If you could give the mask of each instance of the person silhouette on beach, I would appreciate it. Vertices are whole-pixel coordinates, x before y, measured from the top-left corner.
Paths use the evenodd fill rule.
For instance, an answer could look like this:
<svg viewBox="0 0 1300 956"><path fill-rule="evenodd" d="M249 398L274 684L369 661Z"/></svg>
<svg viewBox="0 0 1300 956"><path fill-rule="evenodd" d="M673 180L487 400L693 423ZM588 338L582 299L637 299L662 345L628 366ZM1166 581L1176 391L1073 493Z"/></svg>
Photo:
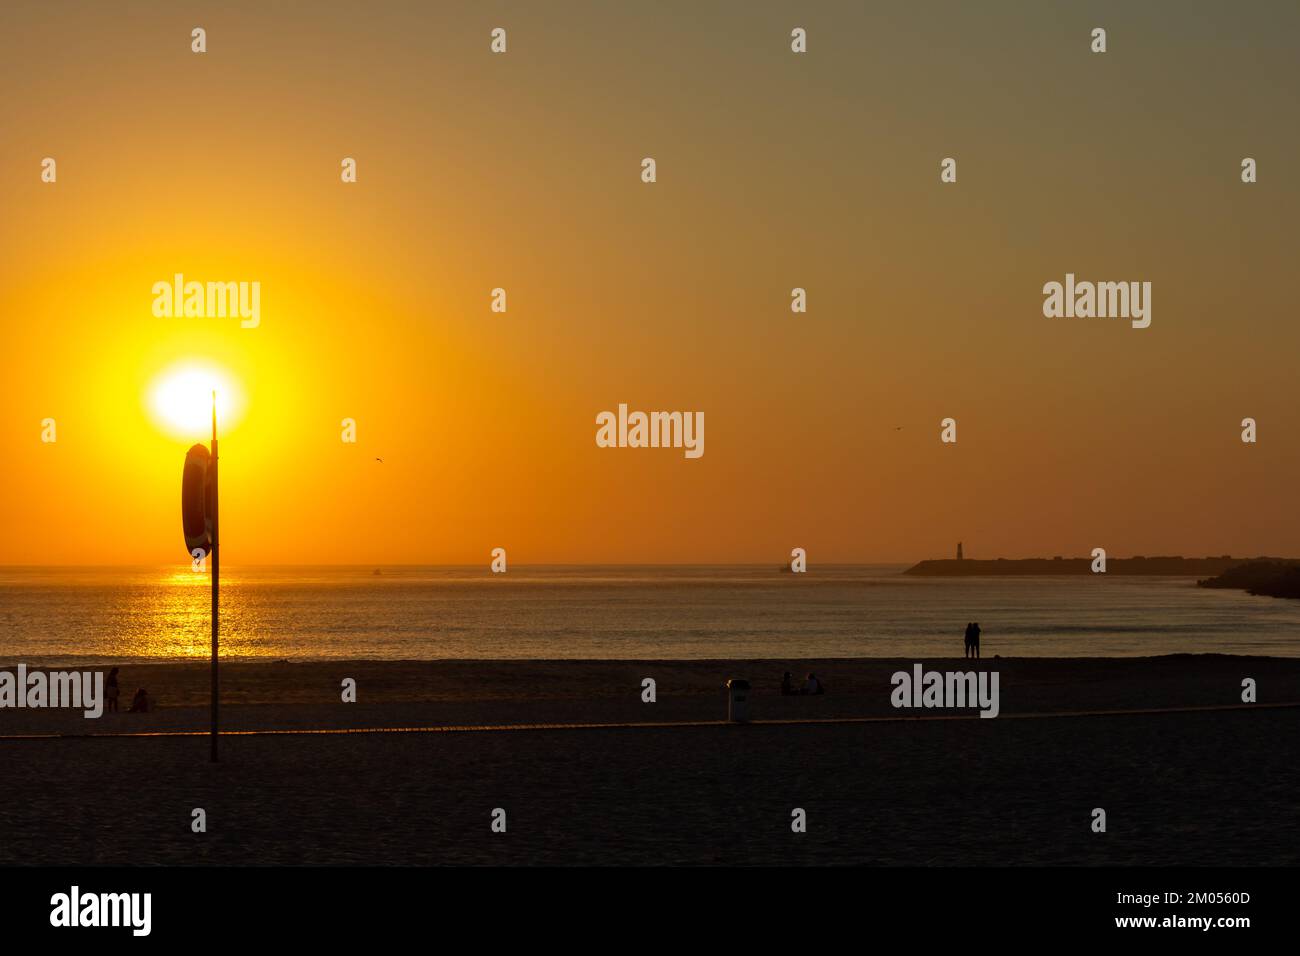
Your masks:
<svg viewBox="0 0 1300 956"><path fill-rule="evenodd" d="M118 700L120 691L118 681L118 668L114 667L110 670L107 680L106 702L108 711L113 712L119 712Z"/></svg>
<svg viewBox="0 0 1300 956"><path fill-rule="evenodd" d="M968 658L972 656L973 644L973 630L974 626L973 622L968 622L965 629L964 640L964 657Z"/></svg>
<svg viewBox="0 0 1300 956"><path fill-rule="evenodd" d="M973 657L978 659L980 656L980 635L981 631L978 622L974 622L971 626L971 644L973 652Z"/></svg>

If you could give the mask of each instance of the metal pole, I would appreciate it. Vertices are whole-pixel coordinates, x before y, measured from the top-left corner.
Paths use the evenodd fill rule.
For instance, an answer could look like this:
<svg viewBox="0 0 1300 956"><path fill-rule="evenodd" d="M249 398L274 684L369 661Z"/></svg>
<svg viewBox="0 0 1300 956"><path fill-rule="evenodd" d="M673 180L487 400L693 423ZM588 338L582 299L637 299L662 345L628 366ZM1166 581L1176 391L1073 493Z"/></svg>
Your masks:
<svg viewBox="0 0 1300 956"><path fill-rule="evenodd" d="M210 737L210 760L215 763L218 759L218 721L219 699L218 664L219 647L218 632L219 559L218 528L218 449L216 425L216 395L214 390L212 410L212 434L209 477L212 487L211 578L211 676L210 699L211 722Z"/></svg>

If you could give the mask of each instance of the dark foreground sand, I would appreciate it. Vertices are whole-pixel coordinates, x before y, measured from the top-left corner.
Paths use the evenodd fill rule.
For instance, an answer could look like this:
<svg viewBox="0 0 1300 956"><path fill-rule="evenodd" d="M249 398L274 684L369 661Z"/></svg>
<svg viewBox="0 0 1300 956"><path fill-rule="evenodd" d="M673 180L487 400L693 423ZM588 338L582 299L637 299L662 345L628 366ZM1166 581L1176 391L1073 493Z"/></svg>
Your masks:
<svg viewBox="0 0 1300 956"><path fill-rule="evenodd" d="M721 680L739 675L754 680L753 715L757 720L906 715L906 719L859 723L224 737L220 765L207 763L207 737L113 737L106 734L207 728L206 669L190 664L131 665L123 670L124 699L142 683L166 705L156 715L107 715L97 722L51 711L0 711L0 733L91 733L102 736L1 740L0 863L347 863L1180 864L1296 864L1300 854L1300 709L1264 706L1300 701L1300 660L1204 656L1125 660L984 660L1001 673L1001 719L918 720L889 706L889 675L912 661L718 662L227 663L223 726L229 729L717 720L726 715ZM1258 708L1107 716L1014 716L1114 709L1192 708L1239 704L1242 677L1259 681ZM822 675L832 692L823 698L785 699L776 692L783 669ZM357 678L360 702L339 703L341 678ZM1094 835L1088 826L1094 806L1107 809L1108 833ZM488 824L493 807L507 810L508 833L493 834ZM657 679L659 702L641 703L641 678ZM191 809L207 810L208 833L190 832ZM793 807L807 810L808 833L790 832ZM926 663L941 670L962 668L961 659Z"/></svg>

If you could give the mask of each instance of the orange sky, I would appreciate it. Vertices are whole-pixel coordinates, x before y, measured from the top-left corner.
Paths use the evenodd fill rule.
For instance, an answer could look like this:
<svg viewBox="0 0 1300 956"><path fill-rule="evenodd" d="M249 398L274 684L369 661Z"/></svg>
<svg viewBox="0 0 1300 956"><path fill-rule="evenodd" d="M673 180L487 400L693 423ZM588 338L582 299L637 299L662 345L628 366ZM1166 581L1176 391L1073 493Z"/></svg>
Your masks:
<svg viewBox="0 0 1300 956"><path fill-rule="evenodd" d="M0 382L0 564L184 562L178 498L186 438L165 431L147 406L161 372L186 360L221 365L239 384L246 408L222 439L222 559L229 563L481 563L503 546L513 562L783 562L798 545L816 562L911 560L950 553L961 538L969 555L1300 553L1300 403L1296 402L1295 231L1298 210L1295 5L1261 5L1249 26L1217 3L1131 11L1128 4L958 5L623 4L563 3L497 6L132 4L127 14L97 5L6 4L0 36ZM1153 324L1043 318L1041 286L1069 272L1086 279L1152 281ZM706 453L597 448L595 415L626 401L632 409L704 411ZM179 272L192 279L261 282L261 326L243 330L236 319L154 317L152 287ZM1109 28L1109 53L1088 53L1092 26ZM488 30L507 27L509 52L489 54ZM809 53L789 53L793 25L809 29ZM1258 184L1238 181L1242 156L1259 160ZM1239 442L1242 417L1259 420L1259 444ZM942 157L958 159L958 183L939 184ZM339 182L342 157L358 159L359 183ZM792 287L808 289L808 314L789 312ZM939 443L943 417L958 419L957 445ZM208 53L189 52L193 26L208 29ZM40 182L42 157L57 158L58 183ZM658 183L639 181L643 156L657 159ZM506 288L508 313L489 312L489 293ZM346 417L358 421L358 443L339 441ZM41 442L42 419L56 419L58 442Z"/></svg>

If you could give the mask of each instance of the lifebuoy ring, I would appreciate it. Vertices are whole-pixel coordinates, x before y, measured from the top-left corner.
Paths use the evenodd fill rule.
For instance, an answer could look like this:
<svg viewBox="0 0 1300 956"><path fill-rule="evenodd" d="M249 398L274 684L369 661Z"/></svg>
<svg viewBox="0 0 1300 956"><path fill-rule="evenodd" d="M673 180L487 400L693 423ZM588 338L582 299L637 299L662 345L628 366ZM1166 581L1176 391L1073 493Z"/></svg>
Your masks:
<svg viewBox="0 0 1300 956"><path fill-rule="evenodd" d="M211 553L211 526L208 518L210 501L209 497L208 474L210 456L207 446L197 442L187 451L182 480L182 520L187 552L193 556L194 550L200 550L206 555Z"/></svg>

